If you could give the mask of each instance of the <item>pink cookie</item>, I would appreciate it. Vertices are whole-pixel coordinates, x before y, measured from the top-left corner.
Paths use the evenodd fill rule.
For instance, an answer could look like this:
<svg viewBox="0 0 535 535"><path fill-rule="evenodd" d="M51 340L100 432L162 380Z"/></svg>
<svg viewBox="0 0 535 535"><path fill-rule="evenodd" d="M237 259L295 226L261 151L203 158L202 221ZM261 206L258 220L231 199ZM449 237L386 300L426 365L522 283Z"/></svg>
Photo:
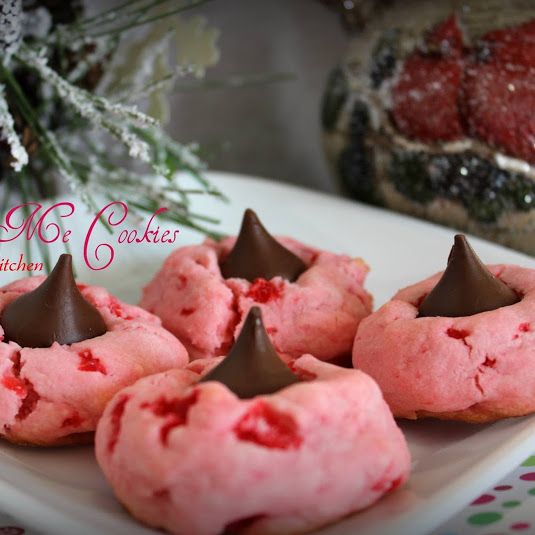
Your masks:
<svg viewBox="0 0 535 535"><path fill-rule="evenodd" d="M98 461L121 503L137 518L148 525L177 534L216 535L227 529L234 533L283 535L302 533L321 526L368 506L406 481L410 468L410 456L404 437L396 425L377 385L366 374L321 362L308 354L293 362L294 372L304 380L272 394L244 400L238 398L221 383L213 381L198 383L198 372L204 373L222 360L211 358L190 363L189 370L174 370L143 379L117 394L106 409L96 431L96 453Z"/></svg>
<svg viewBox="0 0 535 535"><path fill-rule="evenodd" d="M387 303L360 324L352 352L354 366L369 374L378 382L389 405L396 416L414 419L427 416L473 422L490 422L504 417L524 415L535 411L535 334L535 270L508 265L488 266L491 273L523 297L518 303L465 317L417 317L420 304L441 277L440 273L400 291Z"/></svg>
<svg viewBox="0 0 535 535"><path fill-rule="evenodd" d="M161 318L164 325L184 343L192 358L214 357L225 354L237 335L250 308L255 305L260 306L271 339L278 352L292 359L310 352L322 360L332 360L349 355L358 323L371 312L372 300L370 294L362 287L369 267L361 260L318 250L289 238L277 238L279 242L305 262L307 269L293 284L278 276L270 280L258 279L252 283L242 278L222 278L219 262L231 251L236 238L228 238L219 243L209 240L201 245L180 248L170 255L157 275L145 288L140 305Z"/></svg>
<svg viewBox="0 0 535 535"><path fill-rule="evenodd" d="M34 445L55 445L91 442L96 425L106 404L117 391L144 376L174 368L184 367L188 361L188 355L182 344L162 327L158 318L137 307L120 302L103 288L78 284L84 298L96 308L103 318L108 331L100 336L69 345L54 344L46 348L22 348L14 342L4 343L4 332L0 324L0 435L13 442ZM35 289L44 281L45 277L33 277L17 281L0 289L0 316L8 304L20 296Z"/></svg>

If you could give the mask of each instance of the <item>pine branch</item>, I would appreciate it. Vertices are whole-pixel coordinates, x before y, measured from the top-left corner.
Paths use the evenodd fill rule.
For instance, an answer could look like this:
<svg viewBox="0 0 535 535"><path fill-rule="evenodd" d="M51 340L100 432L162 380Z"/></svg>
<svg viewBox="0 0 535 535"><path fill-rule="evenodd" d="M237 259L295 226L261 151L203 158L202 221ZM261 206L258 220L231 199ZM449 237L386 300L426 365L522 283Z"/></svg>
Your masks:
<svg viewBox="0 0 535 535"><path fill-rule="evenodd" d="M121 34L132 29L146 25L172 16L202 5L213 0L191 0L188 4L171 10L166 12L157 14L150 17L139 20L135 19L127 24L114 28L95 33L87 33L86 36L94 39L107 36Z"/></svg>
<svg viewBox="0 0 535 535"><path fill-rule="evenodd" d="M131 120L137 123L147 125L157 125L157 121L151 117L139 111L137 107L113 103L107 99L93 94L81 88L70 83L62 77L47 65L46 58L39 56L29 48L26 47L17 54L17 58L23 63L32 68L47 82L51 84L62 98L72 104L80 114L86 118L97 112L105 112L114 115L123 120Z"/></svg>
<svg viewBox="0 0 535 535"><path fill-rule="evenodd" d="M97 24L101 25L110 22L114 22L127 16L131 16L133 12L127 12L126 9L147 0L129 0L121 4L72 24L81 31L83 31L89 26ZM141 8L137 7L134 13L141 12L151 8L155 3L158 4L164 3L171 0L153 0Z"/></svg>
<svg viewBox="0 0 535 535"><path fill-rule="evenodd" d="M172 178L178 170L186 172L191 176L202 186L205 192L210 191L212 195L216 195L221 199L227 201L227 197L210 183L201 173L206 167L195 152L198 147L192 143L188 146L179 144L160 130L135 128L136 134L146 141L151 147L159 147L165 150L164 162L158 162L168 167L167 171L162 174L168 178Z"/></svg>
<svg viewBox="0 0 535 535"><path fill-rule="evenodd" d="M113 100L119 103L129 102L138 100L149 97L154 92L166 87L164 86L173 84L179 73L177 72L173 72L161 78L152 81L137 89L131 90L125 90L120 93L113 96Z"/></svg>
<svg viewBox="0 0 535 535"><path fill-rule="evenodd" d="M31 47L19 41L13 51L12 62L8 67L0 58L0 135L6 138L15 158L12 166L21 170L28 162L28 155L16 132L13 119L3 94L3 83L9 96L9 104L32 133L40 152L32 156L45 166L39 180L58 172L71 190L83 200L92 212L98 211L91 193L100 194L113 200L124 199L133 209L151 213L161 207L169 208L162 217L216 238L221 236L209 227L219 222L214 218L191 210L191 195L207 194L226 201L226 197L203 176L206 166L199 156L197 144L181 145L158 129L156 121L132 106L98 96L74 84L86 75L92 67L106 61L116 42L130 29L149 24L203 4L209 0L190 0L180 3L169 0L131 0L87 19L57 28L45 37L33 39ZM39 74L38 88L52 89L57 96L40 96L39 108L34 108L33 100L23 89L14 73L17 63ZM15 182L17 175L10 171L5 180L7 192L15 185L26 199L41 194L37 180L27 174L21 175L22 185ZM174 81L178 75L188 73L188 68L165 76L165 70L157 73L163 77L140 88L137 97L149 94ZM127 152L132 157L145 161L158 176L139 173L117 165ZM91 138L94 127L110 134L122 142L105 145ZM57 109L68 108L60 114L69 119L61 130L54 124L48 104L58 105ZM9 195L5 194L2 208L6 209ZM48 63L48 58L55 58L54 69Z"/></svg>
<svg viewBox="0 0 535 535"><path fill-rule="evenodd" d="M190 174L195 173L201 176L200 169L203 165L188 147L182 146L174 142L175 155L170 158L167 145L163 143L159 130L156 134L150 129L139 129L146 138L151 149L153 166L157 168L158 162L168 162L167 168L158 176L137 173L122 167L116 167L110 159L110 154L96 146L89 139L85 139L90 149L90 161L86 162L85 152L71 151L70 156L73 163L86 178L88 186L96 193L112 199L122 198L128 204L150 212L163 206L169 210L160 216L212 236L218 235L213 229L203 226L202 222L213 224L219 223L215 218L193 212L189 209L190 201L189 197L191 188L183 188L179 183L181 170ZM222 199L222 194L204 179L205 188L193 189L194 194L208 194ZM188 158L187 163L182 158Z"/></svg>
<svg viewBox="0 0 535 535"><path fill-rule="evenodd" d="M72 190L79 194L80 197L89 207L94 208L93 202L84 186L82 181L64 154L53 133L44 128L38 120L32 107L20 86L9 69L0 64L0 73L6 84L11 90L19 110L21 114L29 125L33 130L41 144L47 156L53 164L55 164L58 170Z"/></svg>
<svg viewBox="0 0 535 535"><path fill-rule="evenodd" d="M110 120L109 115L115 116L122 121L133 121L141 124L150 125L157 124L155 120L140 112L135 107L112 103L106 99L92 94L70 83L59 75L46 64L46 60L37 56L31 51L25 49L16 56L21 62L37 71L43 79L52 85L62 99L67 102L83 117L93 124L105 129L123 143L129 150L130 156L145 161L149 161L149 152L147 144L132 132L128 124L124 124Z"/></svg>
<svg viewBox="0 0 535 535"><path fill-rule="evenodd" d="M104 39L95 41L94 46L95 46L95 50L79 61L73 70L68 73L67 78L69 82L74 83L84 78L89 71L94 67L104 62L106 59L116 47L119 39Z"/></svg>
<svg viewBox="0 0 535 535"><path fill-rule="evenodd" d="M232 75L222 79L210 79L196 80L175 84L174 90L177 92L188 92L200 90L215 90L227 88L239 88L258 85L266 85L272 83L277 83L285 81L290 81L295 79L295 75L288 73L262 73L260 74L236 75Z"/></svg>
<svg viewBox="0 0 535 535"><path fill-rule="evenodd" d="M131 11L126 10L133 5L141 3L139 1L135 2L127 2L121 7L113 8L102 14L104 16L95 15L94 20L90 20L82 21L76 24L77 29L87 32L89 28L97 25L100 26L112 23L113 21L115 23L124 19L130 18L133 20L137 20L151 10L160 5L165 4L174 0L152 0L141 7L138 7Z"/></svg>
<svg viewBox="0 0 535 535"><path fill-rule="evenodd" d="M28 153L22 144L18 135L15 129L14 120L9 110L7 101L5 99L4 92L5 86L0 83L0 139L2 139L9 145L12 158L11 167L18 172L28 164Z"/></svg>

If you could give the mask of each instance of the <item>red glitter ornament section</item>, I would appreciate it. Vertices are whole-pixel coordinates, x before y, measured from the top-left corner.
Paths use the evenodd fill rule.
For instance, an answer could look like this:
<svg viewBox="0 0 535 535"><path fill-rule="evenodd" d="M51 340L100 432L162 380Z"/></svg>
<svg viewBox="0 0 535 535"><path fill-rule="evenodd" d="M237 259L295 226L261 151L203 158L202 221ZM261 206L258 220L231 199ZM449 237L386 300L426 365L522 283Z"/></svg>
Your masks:
<svg viewBox="0 0 535 535"><path fill-rule="evenodd" d="M424 46L419 46L404 61L392 90L392 119L399 130L407 137L428 143L461 139L467 135L478 138L490 145L531 163L535 163L535 153L533 149L535 122L529 112L533 108L534 92L530 75L535 65L535 19L516 26L495 30L483 36L470 47L464 44L462 33L456 17L452 16L432 29L426 37Z"/></svg>
<svg viewBox="0 0 535 535"><path fill-rule="evenodd" d="M426 35L425 40L426 47L431 51L438 52L446 56L458 56L462 53L464 45L462 32L459 26L456 16L452 14L449 18L433 27L430 32Z"/></svg>
<svg viewBox="0 0 535 535"><path fill-rule="evenodd" d="M298 431L298 427L295 421L290 415L282 413L264 402L257 402L238 422L234 428L234 433L239 440L252 442L265 447L275 449L296 449L300 447L303 441Z"/></svg>

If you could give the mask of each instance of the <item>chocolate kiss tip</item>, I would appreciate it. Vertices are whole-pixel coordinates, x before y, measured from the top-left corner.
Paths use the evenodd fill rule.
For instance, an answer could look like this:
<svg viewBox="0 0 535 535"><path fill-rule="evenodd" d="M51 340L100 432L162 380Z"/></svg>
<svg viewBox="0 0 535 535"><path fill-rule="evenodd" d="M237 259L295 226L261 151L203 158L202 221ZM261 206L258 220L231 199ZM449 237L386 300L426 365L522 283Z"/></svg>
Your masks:
<svg viewBox="0 0 535 535"><path fill-rule="evenodd" d="M244 214L239 234L233 248L229 254L220 264L221 272L224 278L243 278L252 282L258 278L269 280L276 276L280 276L292 282L296 280L307 268L303 261L283 246L266 230L253 210L247 209Z"/></svg>
<svg viewBox="0 0 535 535"><path fill-rule="evenodd" d="M222 383L241 399L248 399L256 396L274 393L287 386L299 382L299 380L282 361L270 341L263 324L260 308L252 307L249 312L237 340L226 358L210 372L202 378L200 382L217 381Z"/></svg>
<svg viewBox="0 0 535 535"><path fill-rule="evenodd" d="M72 269L72 257L68 254L62 254L53 270L45 280L34 290L23 295L12 302L4 309L0 322L4 330L5 340L15 342L22 347L38 348L43 347L49 347L55 342L62 344L71 344L104 334L107 330L104 320L98 311L88 302L84 298L77 288Z"/></svg>
<svg viewBox="0 0 535 535"><path fill-rule="evenodd" d="M419 317L441 316L446 317L455 317L470 316L482 312L489 311L517 303L520 299L516 293L496 277L492 275L473 250L464 235L458 234L454 240L454 244L449 254L447 267L441 278L419 307Z"/></svg>

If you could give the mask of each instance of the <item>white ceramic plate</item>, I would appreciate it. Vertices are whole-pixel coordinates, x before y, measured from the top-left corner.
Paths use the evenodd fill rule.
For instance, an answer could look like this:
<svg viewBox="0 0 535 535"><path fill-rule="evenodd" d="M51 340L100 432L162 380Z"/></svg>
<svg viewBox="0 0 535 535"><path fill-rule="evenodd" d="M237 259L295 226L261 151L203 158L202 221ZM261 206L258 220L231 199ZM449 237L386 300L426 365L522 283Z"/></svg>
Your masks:
<svg viewBox="0 0 535 535"><path fill-rule="evenodd" d="M398 289L443 268L452 243L453 231L381 210L308 191L253 178L214 173L209 177L233 200L229 206L200 196L196 207L221 219L223 232L236 233L244 207L253 207L273 233L288 234L319 247L363 257L372 268L367 284L379 306ZM415 535L428 533L522 461L534 450L535 417L504 420L494 425L477 426L427 421L402 424L413 454L413 472L408 485L370 508L322 531L323 535L357 534L362 535ZM47 450L20 448L2 444L0 448L0 509L22 520L26 525L46 534L66 535L105 534L138 535L152 533L132 520L115 500L109 487L99 471L90 448L56 449ZM90 222L89 217L78 213L75 220L66 220L65 225L73 230L72 244L81 280L106 286L120 297L134 303L138 300L141 286L147 282L173 247L200 240L192 233L184 231L174 245L117 246L115 260L109 269L99 272L86 269L81 263L83 238ZM473 238L472 244L485 262L511 262L535 268L534 259ZM0 258L17 257L23 250L23 242L1 245ZM117 239L98 229L98 236L93 237L92 244ZM0 272L1 284L12 278Z"/></svg>

